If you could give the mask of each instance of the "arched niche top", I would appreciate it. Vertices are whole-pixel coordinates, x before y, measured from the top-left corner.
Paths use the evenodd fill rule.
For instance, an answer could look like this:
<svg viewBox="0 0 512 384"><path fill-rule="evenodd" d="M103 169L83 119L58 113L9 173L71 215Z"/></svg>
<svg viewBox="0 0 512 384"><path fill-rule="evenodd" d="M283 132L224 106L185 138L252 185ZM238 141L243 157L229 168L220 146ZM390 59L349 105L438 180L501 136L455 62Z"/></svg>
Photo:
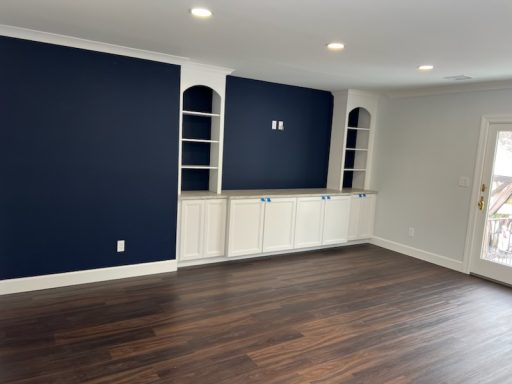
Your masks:
<svg viewBox="0 0 512 384"><path fill-rule="evenodd" d="M369 129L371 122L371 114L366 108L362 107L356 107L349 112L348 119L348 126L354 128L364 128Z"/></svg>
<svg viewBox="0 0 512 384"><path fill-rule="evenodd" d="M221 96L213 89L204 85L197 85L187 88L183 93L183 110L189 111L220 114Z"/></svg>

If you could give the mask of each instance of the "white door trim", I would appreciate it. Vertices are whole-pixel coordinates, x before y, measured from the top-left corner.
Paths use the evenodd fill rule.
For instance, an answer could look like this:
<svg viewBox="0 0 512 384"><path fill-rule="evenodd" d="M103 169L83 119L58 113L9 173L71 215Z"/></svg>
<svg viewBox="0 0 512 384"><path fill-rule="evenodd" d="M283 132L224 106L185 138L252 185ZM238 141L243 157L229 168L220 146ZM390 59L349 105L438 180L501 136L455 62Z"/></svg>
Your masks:
<svg viewBox="0 0 512 384"><path fill-rule="evenodd" d="M482 179L487 138L489 131L489 127L493 124L512 124L512 115L484 115L481 120L481 123L476 162L473 177L473 184L470 204L469 219L467 228L463 264L463 272L467 274L471 273L471 255L473 255L475 250L475 245L473 240L477 226L477 209L476 209L480 195L481 179Z"/></svg>

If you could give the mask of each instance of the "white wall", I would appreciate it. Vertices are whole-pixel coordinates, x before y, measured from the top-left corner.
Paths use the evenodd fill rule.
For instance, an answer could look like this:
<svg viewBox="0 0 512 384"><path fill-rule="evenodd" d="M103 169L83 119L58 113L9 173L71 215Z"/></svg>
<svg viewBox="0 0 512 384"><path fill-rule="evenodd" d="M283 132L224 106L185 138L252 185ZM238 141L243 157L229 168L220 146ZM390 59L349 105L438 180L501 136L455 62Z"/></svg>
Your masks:
<svg viewBox="0 0 512 384"><path fill-rule="evenodd" d="M471 188L462 188L457 185L460 176L470 177L472 185L482 115L497 114L512 114L512 89L511 90L481 91L401 98L382 98L379 107L379 118L375 141L373 188L379 191L376 215L375 236L458 261L463 259L466 233L470 208ZM415 227L415 237L408 237L408 227Z"/></svg>

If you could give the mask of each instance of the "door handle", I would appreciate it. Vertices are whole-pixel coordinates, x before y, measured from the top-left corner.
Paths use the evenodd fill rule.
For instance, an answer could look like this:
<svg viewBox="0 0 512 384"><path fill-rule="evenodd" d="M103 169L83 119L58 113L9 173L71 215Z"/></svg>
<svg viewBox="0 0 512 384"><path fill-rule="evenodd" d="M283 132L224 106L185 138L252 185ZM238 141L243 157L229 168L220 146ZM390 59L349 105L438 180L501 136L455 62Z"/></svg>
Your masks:
<svg viewBox="0 0 512 384"><path fill-rule="evenodd" d="M483 211L485 207L485 203L484 198L485 197L481 196L478 202L478 207L480 211Z"/></svg>

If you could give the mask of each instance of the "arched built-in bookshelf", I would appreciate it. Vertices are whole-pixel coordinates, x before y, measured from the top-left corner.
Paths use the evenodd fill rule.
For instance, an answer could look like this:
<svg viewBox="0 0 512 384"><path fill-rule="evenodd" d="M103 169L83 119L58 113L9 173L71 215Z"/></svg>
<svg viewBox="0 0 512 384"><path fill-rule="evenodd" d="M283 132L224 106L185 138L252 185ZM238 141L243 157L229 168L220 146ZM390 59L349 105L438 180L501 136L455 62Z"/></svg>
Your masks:
<svg viewBox="0 0 512 384"><path fill-rule="evenodd" d="M179 167L179 191L208 190L215 193L220 193L222 188L222 163L224 124L224 104L226 76L231 71L211 70L200 65L190 64L182 67L181 78L182 101L181 106L180 150Z"/></svg>
<svg viewBox="0 0 512 384"><path fill-rule="evenodd" d="M345 153L343 172L343 188L364 188L368 164L368 156L370 139L371 115L369 111L362 107L356 107L349 112L346 130Z"/></svg>
<svg viewBox="0 0 512 384"><path fill-rule="evenodd" d="M214 184L219 169L220 127L221 111L220 107L221 99L217 92L207 86L197 85L186 89L183 93L181 152L181 168L182 172L181 185L181 190L210 190L210 181Z"/></svg>
<svg viewBox="0 0 512 384"><path fill-rule="evenodd" d="M371 163L378 96L367 92L352 90L334 92L334 106L327 188L339 190L344 188L363 189L369 189L371 173Z"/></svg>

